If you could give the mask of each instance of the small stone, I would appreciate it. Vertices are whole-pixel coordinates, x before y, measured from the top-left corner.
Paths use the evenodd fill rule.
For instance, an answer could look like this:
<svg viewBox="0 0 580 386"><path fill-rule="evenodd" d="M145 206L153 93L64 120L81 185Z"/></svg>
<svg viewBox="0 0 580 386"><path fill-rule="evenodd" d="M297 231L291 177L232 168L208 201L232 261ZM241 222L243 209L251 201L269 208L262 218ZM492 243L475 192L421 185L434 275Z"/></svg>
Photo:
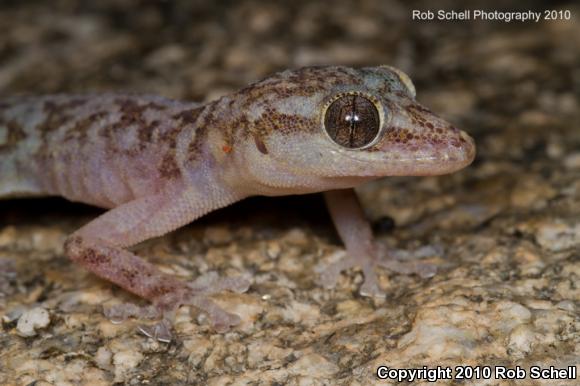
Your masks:
<svg viewBox="0 0 580 386"><path fill-rule="evenodd" d="M306 246L308 243L308 239L304 231L300 229L296 228L294 228L288 232L283 236L283 240L291 244L298 246Z"/></svg>
<svg viewBox="0 0 580 386"><path fill-rule="evenodd" d="M63 249L64 242L67 236L61 229L54 229L50 228L46 229L42 228L34 228L31 233L31 243L33 248L38 251L62 253Z"/></svg>
<svg viewBox="0 0 580 386"><path fill-rule="evenodd" d="M315 378L329 376L339 371L339 368L333 363L328 361L327 359L320 355L312 353L313 354L304 355L289 367L290 373L306 376L310 376Z"/></svg>
<svg viewBox="0 0 580 386"><path fill-rule="evenodd" d="M18 235L17 234L16 228L13 226L7 226L1 229L0 230L0 247L6 247L15 242Z"/></svg>
<svg viewBox="0 0 580 386"><path fill-rule="evenodd" d="M280 256L281 250L282 250L279 242L275 241L271 241L267 243L266 251L266 255L271 259L276 259Z"/></svg>
<svg viewBox="0 0 580 386"><path fill-rule="evenodd" d="M115 382L124 382L131 373L134 368L136 368L143 359L143 354L138 351L130 349L126 349L115 353L113 357L113 361L115 377Z"/></svg>
<svg viewBox="0 0 580 386"><path fill-rule="evenodd" d="M212 344L208 338L202 337L194 337L184 341L183 344L189 355L187 360L190 365L195 366L199 366L203 361L208 352L212 349Z"/></svg>
<svg viewBox="0 0 580 386"><path fill-rule="evenodd" d="M263 341L252 342L248 347L248 364L252 367L266 367L273 362L282 360L292 354L293 350L292 348L280 347L276 345L274 341L264 339Z"/></svg>
<svg viewBox="0 0 580 386"><path fill-rule="evenodd" d="M544 248L554 252L562 251L571 248L580 246L580 223L574 224L568 224L562 221L545 222L539 226L535 236L538 243Z"/></svg>
<svg viewBox="0 0 580 386"><path fill-rule="evenodd" d="M566 168L571 169L580 169L580 152L576 152L569 155L564 158L563 163Z"/></svg>
<svg viewBox="0 0 580 386"><path fill-rule="evenodd" d="M157 68L174 64L184 60L187 54L186 50L182 46L175 44L171 44L169 45L163 46L152 53L145 59L145 64L152 68Z"/></svg>
<svg viewBox="0 0 580 386"><path fill-rule="evenodd" d="M205 238L210 244L215 245L221 245L229 243L233 237L232 233L227 227L223 226L212 226L205 229Z"/></svg>
<svg viewBox="0 0 580 386"><path fill-rule="evenodd" d="M499 302L495 305L496 317L495 328L500 331L507 333L520 325L528 323L531 319L532 315L530 310L526 307L518 303L510 301L504 300Z"/></svg>
<svg viewBox="0 0 580 386"><path fill-rule="evenodd" d="M315 325L318 321L320 317L320 308L316 305L302 303L295 301L291 301L283 310L281 313L283 320L292 323L300 323L309 326Z"/></svg>
<svg viewBox="0 0 580 386"><path fill-rule="evenodd" d="M516 248L514 255L514 260L517 264L518 269L519 268L523 275L534 275L538 274L545 268L545 264L542 260L540 255L537 250L538 248L532 245L527 243Z"/></svg>
<svg viewBox="0 0 580 386"><path fill-rule="evenodd" d="M510 354L522 358L527 354L532 351L536 338L535 333L529 325L519 325L513 329L509 336L508 341L508 350L510 350Z"/></svg>
<svg viewBox="0 0 580 386"><path fill-rule="evenodd" d="M111 369L111 365L112 355L111 351L105 347L99 347L99 348L95 354L94 359L96 364L102 369L109 370Z"/></svg>
<svg viewBox="0 0 580 386"><path fill-rule="evenodd" d="M576 309L575 303L570 300L563 300L556 304L557 309L558 308L567 311L574 312Z"/></svg>
<svg viewBox="0 0 580 386"><path fill-rule="evenodd" d="M563 146L562 143L553 141L547 144L546 150L546 154L552 159L558 159L563 156L564 152L565 151Z"/></svg>
<svg viewBox="0 0 580 386"><path fill-rule="evenodd" d="M554 197L557 193L551 186L540 178L528 176L526 177L519 178L515 188L514 189L511 194L510 201L514 207L525 208L542 208L546 205L546 201Z"/></svg>
<svg viewBox="0 0 580 386"><path fill-rule="evenodd" d="M17 330L19 335L25 337L31 337L36 335L38 330L47 327L50 322L50 316L47 310L41 307L37 307L30 310L24 312L19 319L17 325Z"/></svg>

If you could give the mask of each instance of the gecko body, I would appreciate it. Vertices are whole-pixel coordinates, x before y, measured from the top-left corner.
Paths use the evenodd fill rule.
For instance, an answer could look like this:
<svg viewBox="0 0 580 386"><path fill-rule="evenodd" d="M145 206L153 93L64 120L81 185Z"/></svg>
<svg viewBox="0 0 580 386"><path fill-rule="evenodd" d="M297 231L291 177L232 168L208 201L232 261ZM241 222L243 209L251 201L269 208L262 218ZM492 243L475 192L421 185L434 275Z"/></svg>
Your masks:
<svg viewBox="0 0 580 386"><path fill-rule="evenodd" d="M73 233L66 241L65 250L68 256L92 272L150 301L162 320L152 333L161 339L168 339L171 314L182 304L194 305L207 313L217 330L224 330L239 320L210 301L207 295L222 290L245 291L248 285L244 280L229 278L187 284L163 273L125 248L176 229L213 210L253 195L281 195L325 192L328 207L350 257L326 273L326 284L332 283L340 271L351 266L361 266L366 279L360 291L371 296L380 294L374 270L386 257L379 256L370 230L352 188L364 182L384 176L407 175L435 175L453 172L468 165L474 159L475 147L472 139L415 101L415 89L407 75L392 67L381 66L358 69L343 67L311 67L281 72L234 93L205 104L176 101L154 96L123 94L56 95L0 99L0 198L53 195L109 209L105 213Z"/></svg>

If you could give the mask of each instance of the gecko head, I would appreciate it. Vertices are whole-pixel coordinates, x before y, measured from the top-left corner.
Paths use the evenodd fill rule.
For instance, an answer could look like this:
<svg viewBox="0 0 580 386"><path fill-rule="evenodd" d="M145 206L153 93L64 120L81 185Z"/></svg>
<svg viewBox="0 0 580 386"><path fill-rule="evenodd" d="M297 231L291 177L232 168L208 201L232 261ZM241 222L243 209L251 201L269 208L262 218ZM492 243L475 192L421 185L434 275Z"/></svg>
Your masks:
<svg viewBox="0 0 580 386"><path fill-rule="evenodd" d="M454 172L470 164L475 157L475 145L472 138L415 101L415 88L409 77L400 70L387 66L357 69L345 67L312 67L280 73L248 88L259 95L249 108L257 151L255 155L268 160L268 181L274 181L276 173L282 177L275 184L295 185L302 178L304 185L314 187L314 181L320 181L318 189L351 187L365 180L386 176L404 175L409 176L437 175Z"/></svg>

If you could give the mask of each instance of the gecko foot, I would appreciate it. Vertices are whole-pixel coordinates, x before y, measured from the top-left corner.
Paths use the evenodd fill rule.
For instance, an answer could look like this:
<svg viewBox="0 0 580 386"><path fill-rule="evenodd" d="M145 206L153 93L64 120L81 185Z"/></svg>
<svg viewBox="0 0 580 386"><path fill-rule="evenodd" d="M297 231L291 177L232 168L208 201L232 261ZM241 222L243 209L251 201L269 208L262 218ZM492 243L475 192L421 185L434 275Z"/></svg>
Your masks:
<svg viewBox="0 0 580 386"><path fill-rule="evenodd" d="M213 328L218 332L225 332L232 326L239 324L240 319L237 315L229 313L219 306L209 298L209 295L226 291L242 293L248 290L250 282L240 277L228 278L219 278L217 273L211 272L200 277L188 284L181 284L172 291L164 294L153 300L153 304L141 307L134 304L125 303L110 307L105 310L105 316L115 323L119 323L131 317L150 320L160 320L154 324L140 326L139 330L147 336L162 342L170 342L172 338L171 331L177 309L183 305L190 305L195 307L206 314Z"/></svg>
<svg viewBox="0 0 580 386"><path fill-rule="evenodd" d="M317 270L320 275L319 283L326 288L334 288L342 271L352 268L358 267L362 269L364 277L364 281L358 292L363 296L382 298L386 296L385 291L381 290L378 282L377 271L380 266L394 272L404 274L416 274L423 278L428 278L434 276L437 271L437 265L419 260L423 258L440 254L442 253L438 248L431 246L422 247L414 251L396 250L389 249L382 245L377 245L376 250L377 258L369 257L363 257L363 258L350 256L347 251L339 251L334 253L331 258L334 262L324 266L319 266Z"/></svg>

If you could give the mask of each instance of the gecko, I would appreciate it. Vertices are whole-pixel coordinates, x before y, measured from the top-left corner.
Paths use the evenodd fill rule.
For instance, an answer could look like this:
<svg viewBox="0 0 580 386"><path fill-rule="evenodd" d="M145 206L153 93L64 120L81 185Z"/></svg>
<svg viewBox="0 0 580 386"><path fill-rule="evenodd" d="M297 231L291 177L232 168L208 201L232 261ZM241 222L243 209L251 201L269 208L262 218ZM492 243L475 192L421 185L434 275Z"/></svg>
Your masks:
<svg viewBox="0 0 580 386"><path fill-rule="evenodd" d="M213 275L186 283L164 272L127 249L145 240L166 234L212 211L251 196L277 196L323 192L329 212L346 250L345 256L325 270L321 283L326 287L332 287L342 271L354 267L361 268L365 279L359 291L368 297L385 295L378 285L377 270L384 267L409 273L421 270L420 265L411 268L380 251L353 188L368 181L387 176L427 176L452 173L470 164L475 157L475 144L471 137L417 102L415 88L408 75L394 67L383 65L356 69L344 66L308 67L280 72L235 92L204 104L167 99L159 96L124 93L30 96L16 96L0 99L0 198L39 196L60 196L72 201L94 205L108 210L68 236L64 244L65 254L90 272L148 301L149 306L124 308L111 313L123 319L130 316L158 318L158 323L141 331L162 341L170 341L173 317L180 306L191 306L206 314L214 329L220 333L240 322L239 317L222 309L209 296L222 291L246 292L251 284L244 278Z"/></svg>

